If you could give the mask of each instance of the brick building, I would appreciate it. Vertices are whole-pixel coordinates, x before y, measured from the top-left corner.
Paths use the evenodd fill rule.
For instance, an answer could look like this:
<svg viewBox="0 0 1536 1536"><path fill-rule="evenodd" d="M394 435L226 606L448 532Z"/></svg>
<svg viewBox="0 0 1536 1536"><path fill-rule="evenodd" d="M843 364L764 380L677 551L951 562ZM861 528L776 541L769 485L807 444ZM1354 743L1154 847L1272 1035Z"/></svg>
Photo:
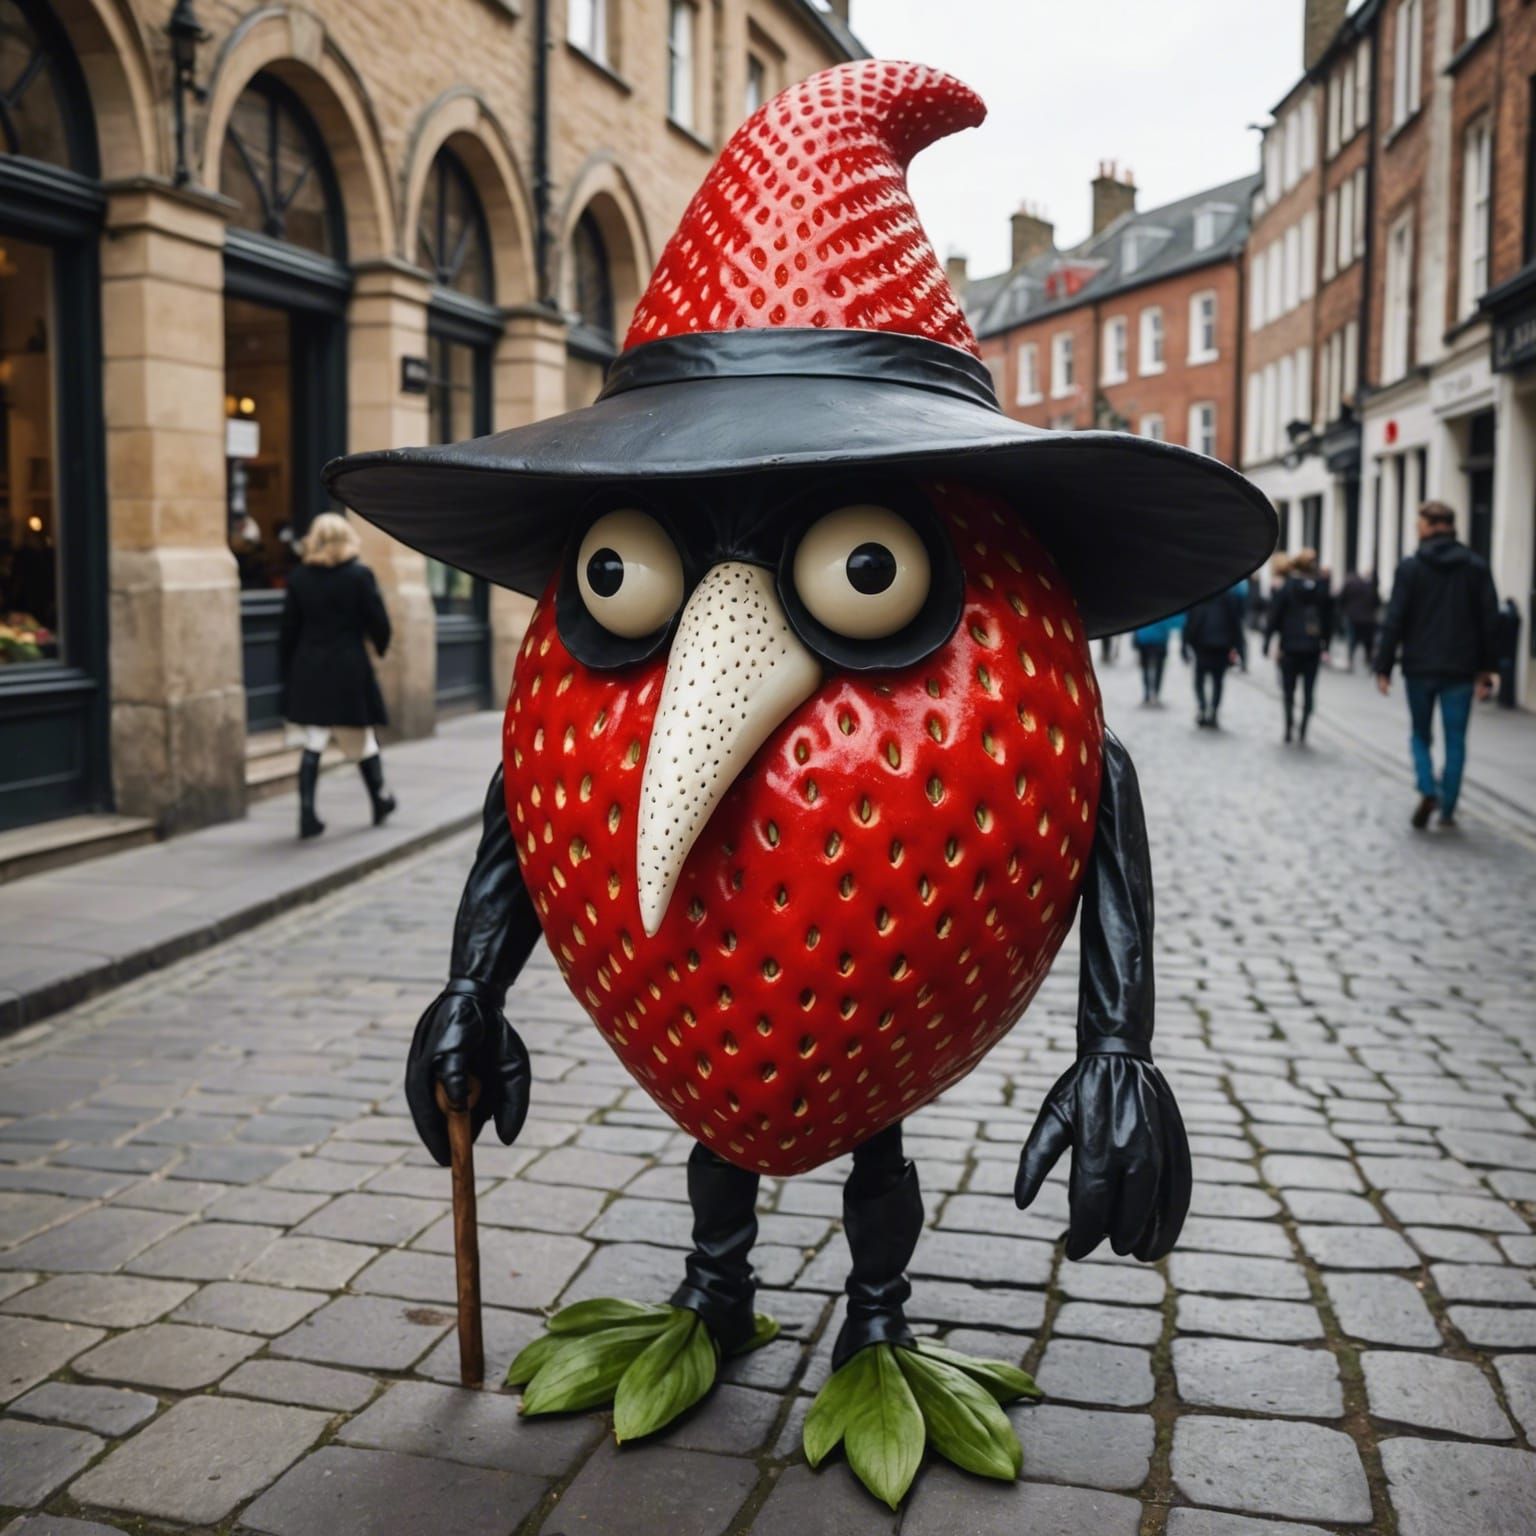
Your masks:
<svg viewBox="0 0 1536 1536"><path fill-rule="evenodd" d="M276 621L294 540L321 506L317 469L333 453L467 435L522 423L590 399L660 247L719 146L747 110L786 83L860 51L841 0L436 0L430 8L389 0L0 0L0 520L0 829L108 808L169 831L243 813L251 745L277 724ZM430 733L439 710L484 705L503 695L527 604L481 587L364 528L365 554L383 586L397 635L380 676L397 733Z"/></svg>
<svg viewBox="0 0 1536 1536"><path fill-rule="evenodd" d="M1191 446L1235 464L1240 433L1237 360L1241 337L1242 255L1253 178L1227 183L1145 212L1137 211L1134 183L1106 164L1092 183L1093 231L1079 246L1057 249L1052 226L1027 209L1013 216L1013 264L1007 272L966 284L966 307L1007 413L1035 425L1064 429L1113 428Z"/></svg>

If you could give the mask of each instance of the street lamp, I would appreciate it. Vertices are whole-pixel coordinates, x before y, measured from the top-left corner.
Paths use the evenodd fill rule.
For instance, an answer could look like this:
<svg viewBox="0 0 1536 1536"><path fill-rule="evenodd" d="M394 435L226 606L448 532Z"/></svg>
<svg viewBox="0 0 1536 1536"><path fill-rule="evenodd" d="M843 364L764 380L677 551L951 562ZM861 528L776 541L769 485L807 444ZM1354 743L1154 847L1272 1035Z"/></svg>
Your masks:
<svg viewBox="0 0 1536 1536"><path fill-rule="evenodd" d="M186 148L187 124L186 99L189 93L196 101L203 101L206 93L195 82L196 49L210 35L200 24L195 14L192 0L177 0L165 30L170 40L173 69L173 102L176 156L174 180L177 187L187 185L192 179Z"/></svg>

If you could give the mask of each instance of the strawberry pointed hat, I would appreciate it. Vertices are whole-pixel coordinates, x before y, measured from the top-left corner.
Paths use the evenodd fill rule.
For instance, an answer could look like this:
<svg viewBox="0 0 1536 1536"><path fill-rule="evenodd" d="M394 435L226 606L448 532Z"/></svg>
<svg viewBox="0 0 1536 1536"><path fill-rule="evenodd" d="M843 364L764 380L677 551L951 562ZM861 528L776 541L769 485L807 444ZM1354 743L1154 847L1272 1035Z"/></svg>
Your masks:
<svg viewBox="0 0 1536 1536"><path fill-rule="evenodd" d="M663 252L596 403L580 410L460 444L360 453L328 464L324 481L337 498L409 546L492 583L537 596L558 566L570 528L597 495L611 500L621 485L654 498L674 482L715 482L776 476L788 490L819 475L856 476L861 470L959 477L1000 490L1045 543L1068 578L1090 634L1112 633L1179 611L1253 570L1273 548L1277 522L1267 499L1231 468L1185 449L1120 433L1045 431L1004 417L969 326L919 221L905 182L909 159L933 140L981 122L986 110L977 95L957 79L922 65L869 60L829 68L779 93L735 130Z"/></svg>

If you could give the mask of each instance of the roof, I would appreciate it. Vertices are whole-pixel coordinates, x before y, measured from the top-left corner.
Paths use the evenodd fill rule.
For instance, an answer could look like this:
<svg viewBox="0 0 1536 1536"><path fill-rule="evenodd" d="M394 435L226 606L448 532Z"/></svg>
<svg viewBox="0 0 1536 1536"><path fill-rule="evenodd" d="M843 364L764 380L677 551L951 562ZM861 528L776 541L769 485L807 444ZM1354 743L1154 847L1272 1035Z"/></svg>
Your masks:
<svg viewBox="0 0 1536 1536"><path fill-rule="evenodd" d="M800 13L815 30L819 31L844 59L857 60L870 57L869 52L842 17L827 7L825 0L790 0L791 9Z"/></svg>
<svg viewBox="0 0 1536 1536"><path fill-rule="evenodd" d="M1192 270L1229 259L1242 249L1249 230L1251 199L1260 177L1251 174L1147 211L1127 214L1075 247L1047 252L1008 272L968 284L964 306L978 337L986 337L1049 314L1064 312ZM1066 268L1096 268L1070 296L1051 297L1046 283L1053 272ZM1211 214L1215 226L1210 243L1196 247L1196 229L1203 211Z"/></svg>

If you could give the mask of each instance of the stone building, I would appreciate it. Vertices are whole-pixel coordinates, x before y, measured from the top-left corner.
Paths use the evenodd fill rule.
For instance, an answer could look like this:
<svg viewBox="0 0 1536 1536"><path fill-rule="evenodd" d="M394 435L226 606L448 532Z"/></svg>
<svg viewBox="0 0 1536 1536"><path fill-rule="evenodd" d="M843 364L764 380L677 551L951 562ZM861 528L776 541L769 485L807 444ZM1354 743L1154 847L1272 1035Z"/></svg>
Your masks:
<svg viewBox="0 0 1536 1536"><path fill-rule="evenodd" d="M1112 428L1183 444L1235 464L1240 431L1238 390L1243 251L1254 179L1248 176L1142 213L1131 177L1104 164L1092 183L1093 223L1089 238L1071 249L1057 249L1052 226L1027 209L1013 215L1013 264L1008 272L966 284L966 307L1006 412L1035 425L1065 429Z"/></svg>
<svg viewBox="0 0 1536 1536"><path fill-rule="evenodd" d="M860 51L840 0L436 0L429 8L393 0L0 0L0 829L109 808L168 832L242 814L252 751L279 724L275 629L294 540L324 503L316 472L332 454L508 428L590 400L665 237L724 139L750 108L785 84ZM527 604L481 587L364 527L365 554L385 591L397 638L379 671L396 733L427 734L441 710L488 706L503 695Z"/></svg>

